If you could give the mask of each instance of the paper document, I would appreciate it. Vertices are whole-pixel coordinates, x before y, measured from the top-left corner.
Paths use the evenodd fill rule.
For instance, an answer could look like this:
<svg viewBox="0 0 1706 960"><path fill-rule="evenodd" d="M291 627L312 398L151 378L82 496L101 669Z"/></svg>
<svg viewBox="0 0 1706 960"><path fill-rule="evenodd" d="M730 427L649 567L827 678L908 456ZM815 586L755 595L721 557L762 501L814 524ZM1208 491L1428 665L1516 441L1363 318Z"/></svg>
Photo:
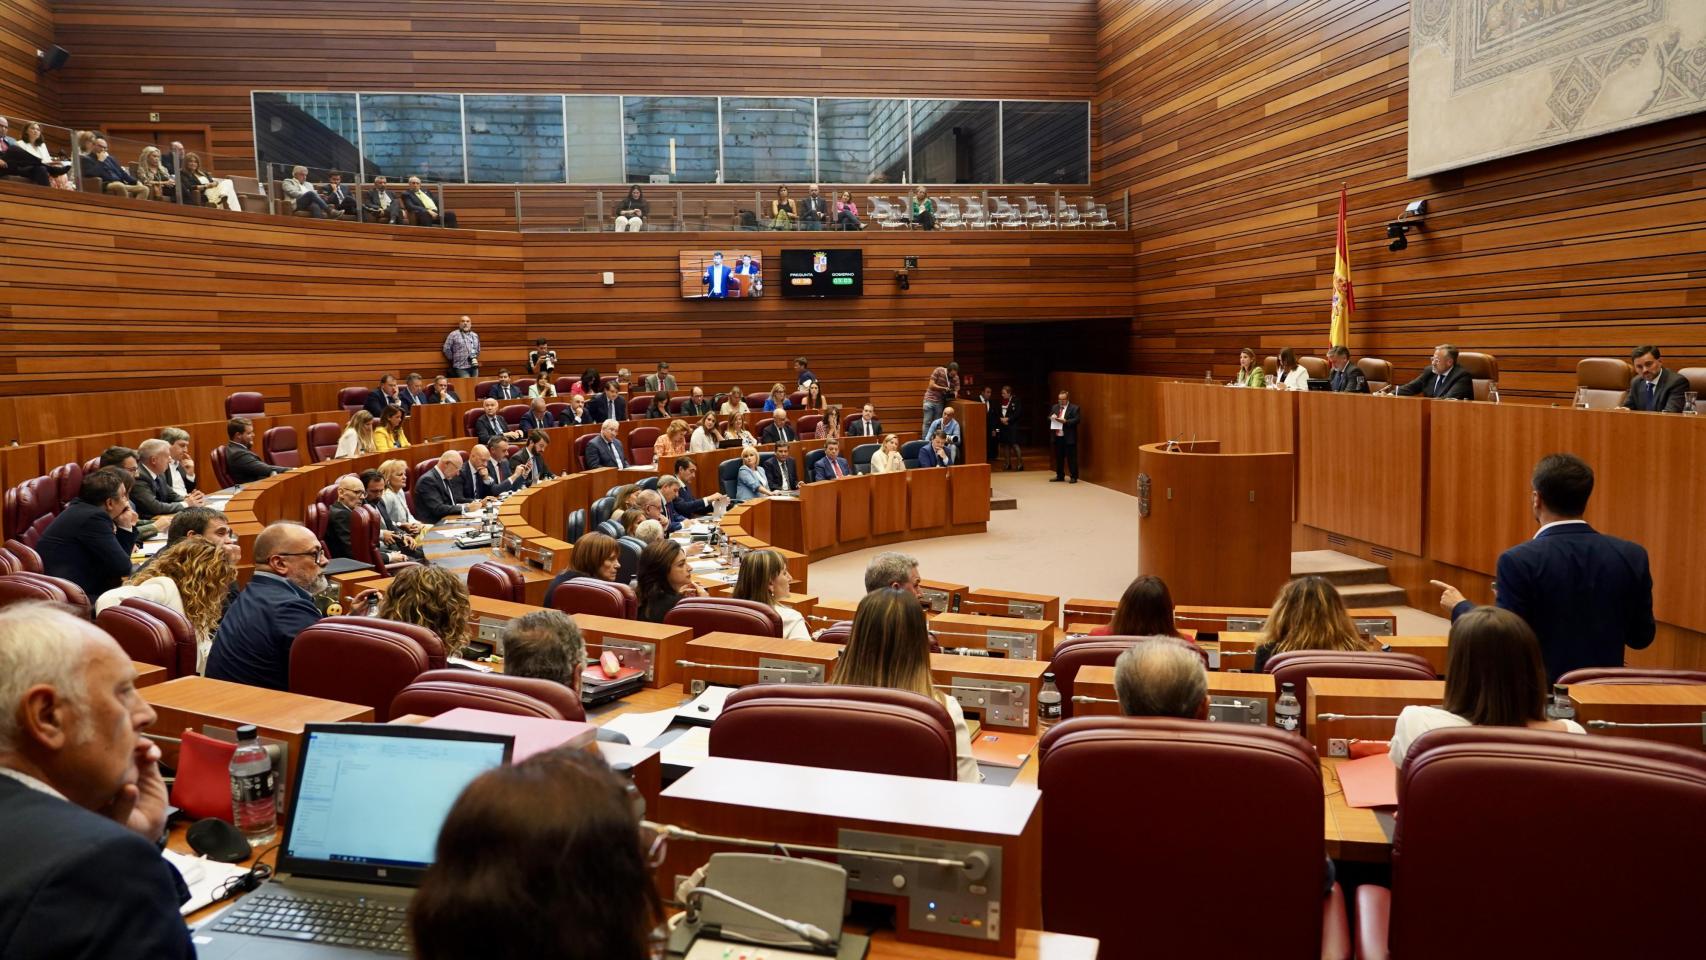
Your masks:
<svg viewBox="0 0 1706 960"><path fill-rule="evenodd" d="M690 767L700 764L709 757L709 727L691 727L660 750L660 760L665 766Z"/></svg>
<svg viewBox="0 0 1706 960"><path fill-rule="evenodd" d="M152 557L161 551L166 545L165 539L155 539L143 543L140 547L140 552L147 557Z"/></svg>
<svg viewBox="0 0 1706 960"><path fill-rule="evenodd" d="M1336 768L1336 774L1343 792L1346 805L1353 807L1397 806L1397 772L1389 753L1383 752L1354 760L1341 761Z"/></svg>
<svg viewBox="0 0 1706 960"><path fill-rule="evenodd" d="M727 698L736 688L727 686L709 685L693 700L672 711L687 721L704 723L715 719L720 713Z"/></svg>
<svg viewBox="0 0 1706 960"><path fill-rule="evenodd" d="M205 497L202 505L208 508L218 510L222 510L232 497L228 495L223 496L211 496Z"/></svg>
<svg viewBox="0 0 1706 960"><path fill-rule="evenodd" d="M186 916L209 905L219 890L232 878L247 872L248 867L180 854L171 850L164 850L161 855L179 872L189 890L191 897L180 906L181 915Z"/></svg>
<svg viewBox="0 0 1706 960"><path fill-rule="evenodd" d="M1050 420L1050 429L1056 433L1063 433L1064 427L1064 422L1059 418L1051 415Z"/></svg>
<svg viewBox="0 0 1706 960"><path fill-rule="evenodd" d="M664 710L652 712L629 712L621 714L602 724L604 729L621 733L627 737L630 743L636 746L645 746L649 744L664 732L676 718L676 710Z"/></svg>
<svg viewBox="0 0 1706 960"><path fill-rule="evenodd" d="M720 569L721 565L719 561L715 559L705 559L703 560L693 560L689 562L690 571L695 574L710 574L714 573Z"/></svg>

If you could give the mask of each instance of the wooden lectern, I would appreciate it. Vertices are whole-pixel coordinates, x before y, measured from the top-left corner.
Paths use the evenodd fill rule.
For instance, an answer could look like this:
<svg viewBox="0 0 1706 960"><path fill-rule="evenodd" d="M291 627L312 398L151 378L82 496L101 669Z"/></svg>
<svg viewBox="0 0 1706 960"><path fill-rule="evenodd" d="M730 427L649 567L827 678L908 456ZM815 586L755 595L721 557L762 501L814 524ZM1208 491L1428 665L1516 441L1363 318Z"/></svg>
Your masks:
<svg viewBox="0 0 1706 960"><path fill-rule="evenodd" d="M1139 448L1139 573L1156 575L1166 581L1176 604L1216 604L1270 607L1279 588L1290 578L1294 456L1288 453L1220 454L1218 440L1183 443L1153 443Z"/></svg>

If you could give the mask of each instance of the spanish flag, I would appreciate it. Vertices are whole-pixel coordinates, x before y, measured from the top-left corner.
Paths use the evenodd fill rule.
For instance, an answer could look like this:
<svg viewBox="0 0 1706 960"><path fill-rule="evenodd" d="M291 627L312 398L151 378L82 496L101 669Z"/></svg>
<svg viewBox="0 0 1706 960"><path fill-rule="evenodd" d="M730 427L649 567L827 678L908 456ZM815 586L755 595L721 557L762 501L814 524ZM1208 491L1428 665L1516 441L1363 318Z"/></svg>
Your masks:
<svg viewBox="0 0 1706 960"><path fill-rule="evenodd" d="M1350 323L1355 307L1353 288L1350 272L1346 216L1347 208L1345 187L1342 183L1338 217L1330 327L1330 345L1340 345L1349 346Z"/></svg>

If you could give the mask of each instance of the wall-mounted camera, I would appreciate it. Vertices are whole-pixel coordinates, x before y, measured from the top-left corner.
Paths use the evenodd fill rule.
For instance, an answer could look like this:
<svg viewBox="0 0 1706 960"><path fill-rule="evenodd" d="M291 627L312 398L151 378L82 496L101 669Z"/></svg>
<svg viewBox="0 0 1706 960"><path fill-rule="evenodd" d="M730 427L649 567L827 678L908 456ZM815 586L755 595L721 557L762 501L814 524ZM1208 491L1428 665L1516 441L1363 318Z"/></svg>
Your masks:
<svg viewBox="0 0 1706 960"><path fill-rule="evenodd" d="M1389 245L1390 250L1396 252L1406 249L1408 242L1407 235L1410 230L1422 230L1426 212L1426 200L1418 200L1407 205L1401 217L1387 224L1387 237L1392 241Z"/></svg>

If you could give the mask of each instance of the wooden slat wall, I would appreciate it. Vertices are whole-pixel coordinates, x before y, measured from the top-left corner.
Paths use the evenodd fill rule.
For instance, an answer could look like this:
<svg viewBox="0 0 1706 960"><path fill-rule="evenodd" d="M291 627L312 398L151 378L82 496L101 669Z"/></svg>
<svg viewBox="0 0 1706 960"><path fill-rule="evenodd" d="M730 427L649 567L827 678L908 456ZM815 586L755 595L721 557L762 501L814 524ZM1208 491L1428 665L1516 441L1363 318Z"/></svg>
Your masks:
<svg viewBox="0 0 1706 960"><path fill-rule="evenodd" d="M1139 267L1132 348L1135 371L1199 376L1209 366L1229 377L1242 344L1273 353L1284 345L1319 354L1326 346L1338 186L1349 182L1351 251L1357 303L1352 350L1390 360L1407 378L1419 370L1434 343L1449 341L1499 357L1503 394L1555 400L1573 392L1575 363L1585 356L1625 356L1635 343L1658 343L1672 368L1706 362L1706 115L1683 118L1411 181L1406 178L1408 0L1100 0L1097 191L1110 198L1131 190ZM1389 252L1384 227L1409 201L1426 198L1428 225L1402 252Z"/></svg>
<svg viewBox="0 0 1706 960"><path fill-rule="evenodd" d="M565 374L592 364L607 372L623 364L639 375L666 357L681 383L739 384L752 393L791 379L789 361L806 354L833 399L872 397L911 421L930 369L952 356L953 322L1129 316L1133 263L1129 236L1122 232L773 234L551 234L382 227L267 216L244 216L0 183L0 233L9 237L0 293L0 395L194 384L256 390L282 401L293 382L371 383L378 370L439 370L443 338L460 313L471 314L483 336L485 373L507 364L519 370L534 336L550 336ZM779 250L815 241L865 250L866 296L850 301L783 300L777 288ZM681 300L677 270L681 250L756 248L767 260L768 295L763 300L714 302ZM893 276L908 254L920 258L908 292L899 292ZM614 287L601 286L606 269L617 275Z"/></svg>
<svg viewBox="0 0 1706 960"><path fill-rule="evenodd" d="M448 91L891 96L986 98L1089 99L1095 84L1095 0L982 0L974 5L872 0L823 6L760 0L723 8L679 0L624 4L589 2L412 2L408 0L319 0L286 4L265 0L224 0L215 4L116 5L95 0L64 0L55 4L60 43L75 51L63 81L64 123L80 126L142 123L157 110L164 124L212 124L218 152L253 156L249 93L252 89L389 91L423 89ZM139 95L140 84L165 84L164 96Z"/></svg>
<svg viewBox="0 0 1706 960"><path fill-rule="evenodd" d="M0 113L13 122L11 136L22 137L23 130L22 118L37 119L57 117L59 106L55 92L56 73L43 78L38 75L36 50L46 50L54 41L54 13L46 0L0 0Z"/></svg>

